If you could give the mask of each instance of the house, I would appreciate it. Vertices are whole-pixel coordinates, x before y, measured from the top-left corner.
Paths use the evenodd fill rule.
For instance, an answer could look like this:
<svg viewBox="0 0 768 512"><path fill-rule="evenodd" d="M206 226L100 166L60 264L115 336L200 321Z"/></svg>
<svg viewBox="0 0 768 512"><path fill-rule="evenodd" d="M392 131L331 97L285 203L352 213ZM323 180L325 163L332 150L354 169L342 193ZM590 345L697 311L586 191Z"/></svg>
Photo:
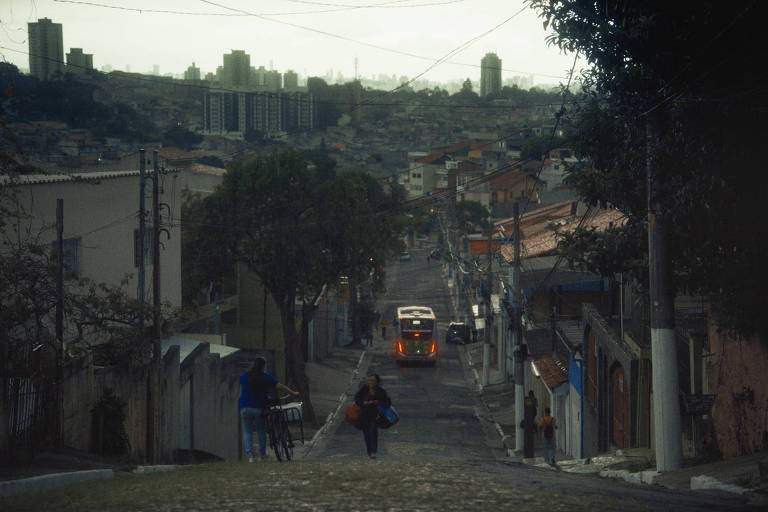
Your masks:
<svg viewBox="0 0 768 512"><path fill-rule="evenodd" d="M542 187L542 183L536 178L519 170L511 170L497 175L489 181L491 194L491 213L494 218L508 217L512 216L513 207L515 202L522 201L536 203L538 200L538 193Z"/></svg>
<svg viewBox="0 0 768 512"><path fill-rule="evenodd" d="M127 290L134 294L138 287L138 267L140 255L138 251L139 171L127 171L41 175L23 175L12 181L4 176L4 185L13 187L17 192L23 208L31 214L26 227L33 233L39 233L44 243L54 244L56 233L51 227L56 225L57 199L63 199L63 213L65 261L71 270L98 283L117 286L127 279ZM169 236L164 238L160 253L162 302L174 307L181 307L181 253L180 230L178 223L171 221L180 217L180 188L172 185L179 179L175 173L165 176L166 184L161 193L160 202L169 205L164 209L163 226ZM146 255L145 289L147 298L151 296L152 261L149 242L145 245ZM152 182L147 178L145 193L151 198ZM147 241L151 240L151 219L147 224ZM147 209L152 208L150 199L146 204Z"/></svg>

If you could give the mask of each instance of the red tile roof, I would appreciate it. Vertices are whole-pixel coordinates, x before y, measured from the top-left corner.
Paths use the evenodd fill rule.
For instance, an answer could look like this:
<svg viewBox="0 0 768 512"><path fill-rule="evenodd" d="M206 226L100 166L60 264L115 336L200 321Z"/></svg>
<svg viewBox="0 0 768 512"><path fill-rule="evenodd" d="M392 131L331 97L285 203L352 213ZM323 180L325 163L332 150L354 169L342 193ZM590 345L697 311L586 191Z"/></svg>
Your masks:
<svg viewBox="0 0 768 512"><path fill-rule="evenodd" d="M580 216L572 215L572 201L562 202L523 215L521 219L520 237L521 249L521 259L541 256L553 252L557 247L557 233L572 232L577 228L582 220ZM626 223L626 216L620 211L613 209L597 211L594 215L587 216L581 224L582 227L593 227L600 231L604 231L612 225L617 226ZM514 263L514 243L506 243L499 250L507 263ZM515 231L513 221L509 219L496 224L503 228L508 237ZM550 229L553 223L557 224L556 230Z"/></svg>
<svg viewBox="0 0 768 512"><path fill-rule="evenodd" d="M447 158L445 154L439 153L432 153L423 157L416 159L415 161L416 163L425 164L432 164L439 163L443 161Z"/></svg>
<svg viewBox="0 0 768 512"><path fill-rule="evenodd" d="M567 382L569 378L569 370L568 361L563 361L558 358L551 355L547 355L537 359L533 362L543 382L551 390Z"/></svg>

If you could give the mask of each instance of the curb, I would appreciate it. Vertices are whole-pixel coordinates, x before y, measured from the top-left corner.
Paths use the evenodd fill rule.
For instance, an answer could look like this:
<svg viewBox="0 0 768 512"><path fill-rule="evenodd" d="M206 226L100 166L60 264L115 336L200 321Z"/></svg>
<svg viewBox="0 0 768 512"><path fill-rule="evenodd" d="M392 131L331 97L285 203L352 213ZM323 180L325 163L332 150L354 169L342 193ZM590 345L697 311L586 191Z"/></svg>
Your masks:
<svg viewBox="0 0 768 512"><path fill-rule="evenodd" d="M338 404L334 410L328 414L324 423L313 436L301 455L301 459L306 458L314 448L322 436L328 432L328 430L332 424L347 400L349 393L345 392L340 395L338 400ZM369 349L365 349L360 356L357 365L350 376L349 382L351 383L358 378L361 367L365 358L369 352Z"/></svg>
<svg viewBox="0 0 768 512"><path fill-rule="evenodd" d="M96 470L90 470L52 474L33 477L15 480L0 482L0 496L6 497L34 491L41 491L69 485L81 482L92 480L110 479L114 477L114 470L110 469L98 469Z"/></svg>

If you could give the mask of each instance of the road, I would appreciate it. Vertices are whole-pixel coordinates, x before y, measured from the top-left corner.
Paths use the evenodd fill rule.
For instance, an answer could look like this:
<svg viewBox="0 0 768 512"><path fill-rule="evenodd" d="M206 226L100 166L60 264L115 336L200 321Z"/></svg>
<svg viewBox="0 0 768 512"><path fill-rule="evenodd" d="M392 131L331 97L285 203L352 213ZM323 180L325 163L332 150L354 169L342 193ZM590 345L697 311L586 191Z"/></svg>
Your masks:
<svg viewBox="0 0 768 512"><path fill-rule="evenodd" d="M0 500L0 510L135 511L348 510L482 511L520 509L529 511L578 510L654 511L749 510L738 495L713 492L681 492L654 486L641 486L595 476L566 473L513 462L501 449L497 432L486 419L484 407L462 360L462 348L444 344L444 330L452 316L439 262L427 263L425 250L414 250L412 262L394 262L388 269L387 295L378 303L389 321L398 305L429 304L435 311L438 321L440 363L435 367L397 367L393 357L394 332L384 341L378 337L363 363L363 369L379 374L402 419L395 427L381 432L378 460L367 459L362 434L338 416L304 459L282 464L271 460L255 464L232 462L188 466L165 473L139 475L120 473L112 480L95 481L46 492Z"/></svg>

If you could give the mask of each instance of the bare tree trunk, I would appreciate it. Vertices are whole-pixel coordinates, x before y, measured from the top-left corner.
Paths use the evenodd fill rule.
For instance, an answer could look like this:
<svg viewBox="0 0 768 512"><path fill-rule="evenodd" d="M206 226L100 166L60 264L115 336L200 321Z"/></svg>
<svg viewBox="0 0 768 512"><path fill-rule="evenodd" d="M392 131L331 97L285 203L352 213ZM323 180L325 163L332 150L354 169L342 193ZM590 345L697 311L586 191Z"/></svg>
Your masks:
<svg viewBox="0 0 768 512"><path fill-rule="evenodd" d="M295 296L291 295L276 301L280 309L285 349L286 371L286 384L299 392L303 403L303 416L306 421L312 424L316 424L316 418L313 406L311 402L309 386L300 338L297 334L295 322Z"/></svg>

